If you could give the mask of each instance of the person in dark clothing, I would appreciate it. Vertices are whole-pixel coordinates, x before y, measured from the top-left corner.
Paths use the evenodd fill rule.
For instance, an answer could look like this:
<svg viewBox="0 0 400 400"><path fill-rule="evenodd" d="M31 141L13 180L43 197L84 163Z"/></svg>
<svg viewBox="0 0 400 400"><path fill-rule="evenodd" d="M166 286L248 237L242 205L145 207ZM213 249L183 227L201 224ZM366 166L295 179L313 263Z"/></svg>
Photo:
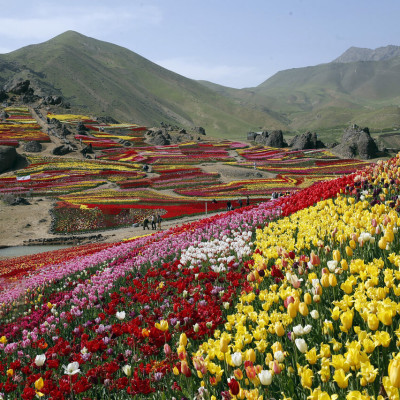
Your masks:
<svg viewBox="0 0 400 400"><path fill-rule="evenodd" d="M227 211L230 211L232 209L232 205L230 200L228 200L227 203Z"/></svg>
<svg viewBox="0 0 400 400"><path fill-rule="evenodd" d="M147 227L148 230L150 230L149 225L149 220L146 216L143 221L143 229L144 231Z"/></svg>
<svg viewBox="0 0 400 400"><path fill-rule="evenodd" d="M156 230L156 219L157 217L153 214L151 218L151 220L152 230Z"/></svg>
<svg viewBox="0 0 400 400"><path fill-rule="evenodd" d="M250 205L250 201L249 196L247 196L246 201L246 205L249 206Z"/></svg>
<svg viewBox="0 0 400 400"><path fill-rule="evenodd" d="M158 215L157 217L158 229L161 230L161 225L162 219L161 215Z"/></svg>
<svg viewBox="0 0 400 400"><path fill-rule="evenodd" d="M243 203L242 199L240 199L238 200L239 206L240 209L243 205Z"/></svg>

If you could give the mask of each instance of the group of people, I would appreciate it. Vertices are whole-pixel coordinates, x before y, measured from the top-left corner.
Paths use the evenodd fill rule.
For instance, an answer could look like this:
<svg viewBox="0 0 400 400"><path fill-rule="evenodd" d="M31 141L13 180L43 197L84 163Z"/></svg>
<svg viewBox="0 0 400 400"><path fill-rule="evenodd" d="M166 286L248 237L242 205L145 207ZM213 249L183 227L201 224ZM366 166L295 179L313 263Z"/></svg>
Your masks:
<svg viewBox="0 0 400 400"><path fill-rule="evenodd" d="M290 195L290 193L288 190L286 193L280 192L273 192L271 196L272 199L277 199L277 198L285 196Z"/></svg>
<svg viewBox="0 0 400 400"><path fill-rule="evenodd" d="M149 224L151 223L152 230L156 230L158 224L158 230L161 230L161 225L162 219L161 215L157 214L153 214L150 219L146 216L143 221L143 230L147 229L150 230Z"/></svg>
<svg viewBox="0 0 400 400"><path fill-rule="evenodd" d="M234 208L231 201L229 199L227 202L227 211L235 210L234 209ZM237 201L238 202L238 206L240 209L243 205L243 200L239 198ZM246 198L246 206L249 206L250 204L250 200L248 195Z"/></svg>

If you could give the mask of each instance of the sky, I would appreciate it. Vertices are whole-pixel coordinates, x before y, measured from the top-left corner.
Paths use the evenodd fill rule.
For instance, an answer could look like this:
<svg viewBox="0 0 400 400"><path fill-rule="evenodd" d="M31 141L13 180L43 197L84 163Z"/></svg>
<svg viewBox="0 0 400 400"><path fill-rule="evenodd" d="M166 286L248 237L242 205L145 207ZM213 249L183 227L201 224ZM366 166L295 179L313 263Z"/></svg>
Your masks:
<svg viewBox="0 0 400 400"><path fill-rule="evenodd" d="M73 30L90 37L120 45L163 67L192 79L203 80L234 88L255 87L281 70L310 66L330 62L352 46L372 49L389 45L400 45L400 0L158 0L42 0L8 1L0 0L0 53L7 53L27 45L44 42L68 30Z"/></svg>

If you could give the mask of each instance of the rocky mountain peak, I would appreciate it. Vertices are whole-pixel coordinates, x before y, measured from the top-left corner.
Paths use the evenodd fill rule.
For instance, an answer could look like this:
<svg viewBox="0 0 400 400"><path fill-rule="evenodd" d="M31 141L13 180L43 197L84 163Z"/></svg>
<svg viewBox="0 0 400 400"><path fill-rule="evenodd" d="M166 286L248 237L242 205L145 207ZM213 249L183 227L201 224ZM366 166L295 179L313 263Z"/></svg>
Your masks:
<svg viewBox="0 0 400 400"><path fill-rule="evenodd" d="M400 56L400 46L390 45L384 47L380 47L375 49L351 47L347 50L340 56L332 61L338 63L348 63L362 61L379 61L391 59Z"/></svg>

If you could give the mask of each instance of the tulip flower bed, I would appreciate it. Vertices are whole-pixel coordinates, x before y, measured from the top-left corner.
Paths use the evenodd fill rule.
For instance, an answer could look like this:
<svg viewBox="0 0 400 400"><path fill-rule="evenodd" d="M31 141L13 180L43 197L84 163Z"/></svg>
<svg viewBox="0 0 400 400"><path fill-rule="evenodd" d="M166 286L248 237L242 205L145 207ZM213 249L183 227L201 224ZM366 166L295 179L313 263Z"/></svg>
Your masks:
<svg viewBox="0 0 400 400"><path fill-rule="evenodd" d="M6 288L2 293L0 340L1 363L0 376L0 391L7 396L29 399L39 396L54 399L74 398L79 399L99 398L122 399L131 397L168 399L177 398L255 398L256 390L267 398L274 394L273 385L268 387L269 348L262 329L257 327L259 307L266 314L271 299L252 301L263 292L259 288L269 279L269 270L262 268L268 261L259 262L262 250L252 248L255 228L272 229L276 217L290 209L290 198L283 198L256 206L249 207L120 244L85 257L74 258L64 261L60 256L55 264L49 263L21 281L18 287ZM327 198L353 184L354 176L348 176L338 180L316 184L300 196L293 206L300 209L311 205L323 195ZM235 311L247 313L240 319L242 338L229 339L228 332L237 333L232 317ZM282 349L284 361L290 358L291 350ZM283 277L280 283L283 287L292 288ZM218 341L218 349L214 349L214 341ZM265 319L264 329L271 322ZM275 371L274 383L279 377Z"/></svg>
<svg viewBox="0 0 400 400"><path fill-rule="evenodd" d="M36 121L31 115L28 108L22 108L10 107L4 109L9 116L6 120L6 122L0 123L0 145L4 145L18 147L20 141L32 141L49 142L50 140L47 134L41 131L41 128Z"/></svg>
<svg viewBox="0 0 400 400"><path fill-rule="evenodd" d="M205 162L231 161L231 158L228 153L231 145L223 143L217 144L211 143L195 143L189 142L181 144L164 146L155 146L135 147L135 149L127 148L103 151L104 155L100 158L115 161L124 161L143 162L147 164L197 164ZM239 145L233 142L233 148Z"/></svg>
<svg viewBox="0 0 400 400"><path fill-rule="evenodd" d="M173 189L183 187L193 187L199 185L212 185L220 182L218 173L205 173L199 168L177 168L165 170L157 170L161 177L150 178L139 180L130 180L117 182L122 189L136 187L151 187L154 189Z"/></svg>
<svg viewBox="0 0 400 400"><path fill-rule="evenodd" d="M85 257L105 249L113 246L115 244L103 243L94 243L73 247L26 256L25 256L4 260L0 260L0 293L5 289L9 290L18 286L20 281L31 275L36 271L42 270L47 265L56 263L61 259L65 262L73 258L81 257Z"/></svg>
<svg viewBox="0 0 400 400"><path fill-rule="evenodd" d="M277 175L275 178L242 180L238 181L234 181L227 183L216 184L209 186L198 186L194 189L175 189L174 191L180 195L200 197L222 199L226 199L250 195L251 196L257 195L265 198L275 192L294 192L311 185L313 183L331 178L328 176L322 176L312 175L303 177L296 175Z"/></svg>
<svg viewBox="0 0 400 400"><path fill-rule="evenodd" d="M18 171L18 175L4 177L0 177L0 193L11 193L18 194L29 193L37 196L41 195L52 196L90 189L109 182L116 182L123 181L127 179L132 180L143 178L145 174L137 170L139 166L116 163L108 163L96 160L84 161L86 162L70 159L63 159L36 157L27 157L32 164L27 167ZM18 177L23 177L30 176L28 180L18 180Z"/></svg>
<svg viewBox="0 0 400 400"><path fill-rule="evenodd" d="M64 196L59 196L60 200L53 210L52 231L56 233L74 233L101 230L131 225L137 223L141 224L144 218L156 214L161 215L163 219L170 219L216 211L226 209L226 204L222 202L215 202L207 201L207 209L204 201L176 197L167 195L149 189L117 190L101 190L71 194Z"/></svg>

